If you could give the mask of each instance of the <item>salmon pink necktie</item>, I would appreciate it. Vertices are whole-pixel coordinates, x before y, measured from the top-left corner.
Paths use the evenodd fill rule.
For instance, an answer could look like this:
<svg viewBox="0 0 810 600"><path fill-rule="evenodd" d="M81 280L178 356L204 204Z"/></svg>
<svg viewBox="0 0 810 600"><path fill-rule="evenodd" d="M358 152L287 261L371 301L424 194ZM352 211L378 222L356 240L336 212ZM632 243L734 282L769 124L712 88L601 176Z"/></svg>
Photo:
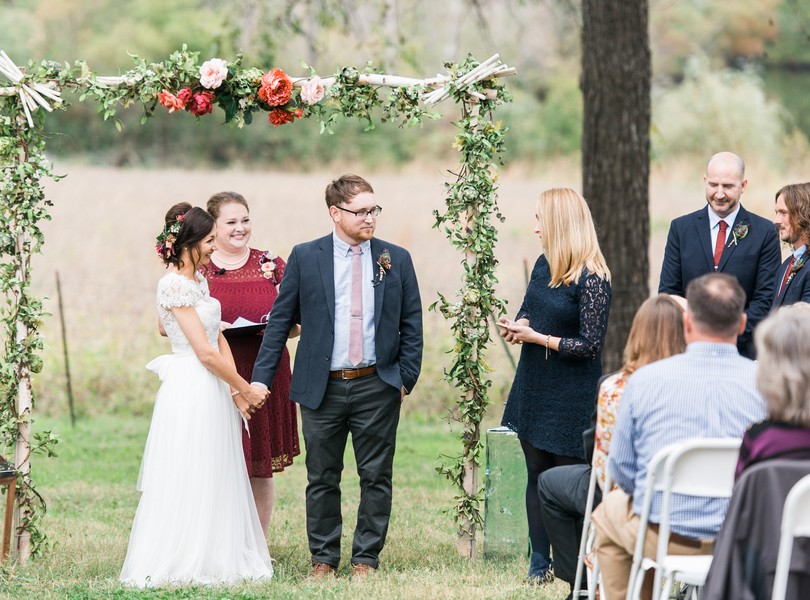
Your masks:
<svg viewBox="0 0 810 600"><path fill-rule="evenodd" d="M352 278L349 339L349 351L348 356L350 363L356 366L362 362L363 358L363 339L362 330L363 320L362 297L362 277L361 248L357 245L351 246L352 256Z"/></svg>
<svg viewBox="0 0 810 600"><path fill-rule="evenodd" d="M714 270L717 271L723 251L725 245L727 224L723 219L719 223L719 230L716 241L714 252Z"/></svg>

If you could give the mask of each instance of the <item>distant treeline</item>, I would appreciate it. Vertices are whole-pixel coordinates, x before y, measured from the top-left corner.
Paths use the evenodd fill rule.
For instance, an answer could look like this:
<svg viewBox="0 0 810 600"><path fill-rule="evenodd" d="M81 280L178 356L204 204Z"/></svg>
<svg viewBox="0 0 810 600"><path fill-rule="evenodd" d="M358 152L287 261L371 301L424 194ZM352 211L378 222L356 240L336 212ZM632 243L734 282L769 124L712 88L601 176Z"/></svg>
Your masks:
<svg viewBox="0 0 810 600"><path fill-rule="evenodd" d="M223 4L208 0L134 0L124 3L113 0L14 0L0 3L0 21L6 25L0 46L21 64L30 59L85 60L94 72L111 75L129 68L128 52L149 61L162 60L184 43L207 59L216 56L231 60L241 52L246 65L283 67L292 74L306 74L302 59L326 76L347 64L362 68L369 59L390 73L423 77L441 71L444 60L460 60L469 52L482 59L496 51L520 73L507 83L515 101L497 115L510 128L505 162L527 162L579 152L583 108L578 88L580 20L578 4L569 0L502 0L490 3L450 0L437 3L420 0L237 0ZM753 3L697 0L649 1L650 40L653 59L653 158L657 159L725 144L741 152L769 150L777 161L807 147L810 125L810 4L805 0L759 0ZM333 136L320 135L317 123L304 120L274 129L262 119L241 130L220 126L222 115L216 112L196 124L191 116L159 112L142 128L139 108L118 111L125 129L121 133L97 115L94 106L79 104L74 97L69 111L48 118L49 152L100 163L124 165L285 165L303 169L339 160L394 165L420 160L429 161L452 155L454 106L440 106L448 118L394 133L392 124L382 124L371 132L355 121L341 124Z"/></svg>

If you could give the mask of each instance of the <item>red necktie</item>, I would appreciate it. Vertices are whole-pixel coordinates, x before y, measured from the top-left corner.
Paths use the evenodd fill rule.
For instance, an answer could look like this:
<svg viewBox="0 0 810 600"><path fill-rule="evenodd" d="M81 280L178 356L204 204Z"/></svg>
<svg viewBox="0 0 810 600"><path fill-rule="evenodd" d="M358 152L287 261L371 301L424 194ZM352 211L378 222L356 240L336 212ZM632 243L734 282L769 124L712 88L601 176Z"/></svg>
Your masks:
<svg viewBox="0 0 810 600"><path fill-rule="evenodd" d="M363 332L362 287L362 275L361 250L360 246L351 246L352 254L352 281L350 315L349 348L348 356L350 363L356 366L361 363L363 359Z"/></svg>
<svg viewBox="0 0 810 600"><path fill-rule="evenodd" d="M718 268L725 244L727 224L723 219L719 223L719 230L716 241L714 253L714 267L716 272Z"/></svg>
<svg viewBox="0 0 810 600"><path fill-rule="evenodd" d="M791 272L791 270L795 260L795 256L791 255L786 268L777 296L778 298L782 294L786 285Z"/></svg>

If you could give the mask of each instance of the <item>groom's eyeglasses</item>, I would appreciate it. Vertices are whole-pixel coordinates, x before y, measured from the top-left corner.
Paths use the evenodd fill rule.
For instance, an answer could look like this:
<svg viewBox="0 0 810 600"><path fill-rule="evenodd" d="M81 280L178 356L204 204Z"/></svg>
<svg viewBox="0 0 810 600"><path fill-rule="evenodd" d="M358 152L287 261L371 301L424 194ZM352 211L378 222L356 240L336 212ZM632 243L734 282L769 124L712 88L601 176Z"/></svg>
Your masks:
<svg viewBox="0 0 810 600"><path fill-rule="evenodd" d="M358 211L355 211L348 209L335 205L339 210L353 214L360 220L365 220L369 215L373 218L378 217L382 210L382 207L376 206L370 210L362 209Z"/></svg>

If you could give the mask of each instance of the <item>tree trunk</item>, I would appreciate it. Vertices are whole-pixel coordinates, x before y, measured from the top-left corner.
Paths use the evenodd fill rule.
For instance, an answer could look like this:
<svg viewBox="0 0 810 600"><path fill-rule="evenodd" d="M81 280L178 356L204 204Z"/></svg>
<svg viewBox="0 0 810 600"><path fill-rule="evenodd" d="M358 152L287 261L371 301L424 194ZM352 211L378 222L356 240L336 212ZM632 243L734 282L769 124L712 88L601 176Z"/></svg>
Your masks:
<svg viewBox="0 0 810 600"><path fill-rule="evenodd" d="M591 207L602 249L612 274L613 297L603 361L605 372L621 367L623 349L636 310L649 295L649 262L648 255L649 233L649 149L651 61L648 37L648 0L582 0L582 71L581 84L584 101L584 114L582 148L583 172L583 194Z"/></svg>

